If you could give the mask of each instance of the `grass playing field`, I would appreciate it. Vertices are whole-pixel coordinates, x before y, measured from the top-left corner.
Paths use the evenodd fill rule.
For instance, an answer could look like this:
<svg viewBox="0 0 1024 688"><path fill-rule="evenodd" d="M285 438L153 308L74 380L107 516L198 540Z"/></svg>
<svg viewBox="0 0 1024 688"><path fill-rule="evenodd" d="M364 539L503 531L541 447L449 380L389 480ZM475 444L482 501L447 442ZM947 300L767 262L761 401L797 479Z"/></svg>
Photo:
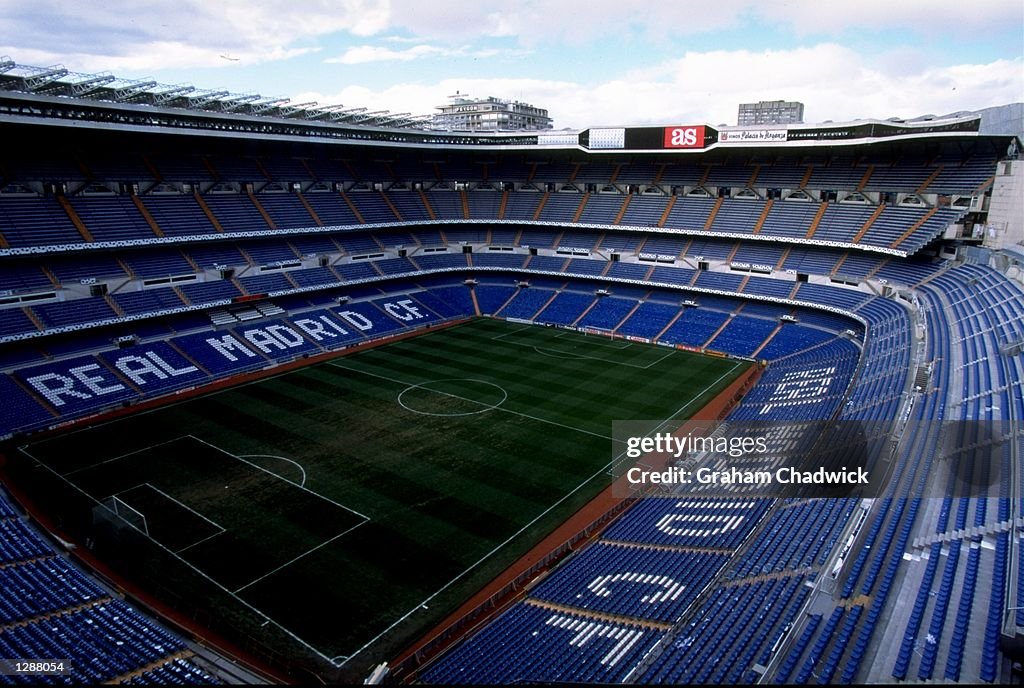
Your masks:
<svg viewBox="0 0 1024 688"><path fill-rule="evenodd" d="M146 529L166 556L188 564L216 592L209 604L243 607L338 664L359 653L359 670L392 654L424 631L608 485L613 420L688 418L746 368L745 363L562 330L481 319L25 446L22 453L96 500L114 500L123 513L144 516ZM173 589L177 581L146 581L157 589ZM259 638L259 629L245 629L246 637Z"/></svg>

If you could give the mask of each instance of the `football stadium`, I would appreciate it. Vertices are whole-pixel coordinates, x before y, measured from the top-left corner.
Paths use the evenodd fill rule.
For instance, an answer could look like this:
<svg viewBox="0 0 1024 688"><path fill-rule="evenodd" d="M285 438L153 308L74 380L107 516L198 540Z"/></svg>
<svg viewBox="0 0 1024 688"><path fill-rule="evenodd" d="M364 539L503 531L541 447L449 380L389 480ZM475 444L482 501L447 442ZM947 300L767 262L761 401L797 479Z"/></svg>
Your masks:
<svg viewBox="0 0 1024 688"><path fill-rule="evenodd" d="M475 132L433 129L417 118L30 66L3 59L0 73L0 683L746 683L1013 682L1024 657L1024 171L1016 134L985 132L980 114L748 128L697 122L565 130Z"/></svg>

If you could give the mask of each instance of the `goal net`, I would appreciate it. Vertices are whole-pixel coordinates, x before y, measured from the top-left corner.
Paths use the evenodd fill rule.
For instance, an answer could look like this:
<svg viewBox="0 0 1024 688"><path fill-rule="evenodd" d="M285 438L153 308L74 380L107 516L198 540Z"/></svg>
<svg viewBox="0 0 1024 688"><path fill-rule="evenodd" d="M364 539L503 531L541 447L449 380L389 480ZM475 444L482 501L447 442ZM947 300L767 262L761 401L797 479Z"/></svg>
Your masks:
<svg viewBox="0 0 1024 688"><path fill-rule="evenodd" d="M148 536L149 532L148 526L145 515L137 509L131 506L115 495L113 495L103 500L103 504L112 514L125 523L140 532Z"/></svg>
<svg viewBox="0 0 1024 688"><path fill-rule="evenodd" d="M577 331L582 333L586 336L589 335L605 337L610 339L614 337L614 333L613 329L600 327L586 326L578 329Z"/></svg>

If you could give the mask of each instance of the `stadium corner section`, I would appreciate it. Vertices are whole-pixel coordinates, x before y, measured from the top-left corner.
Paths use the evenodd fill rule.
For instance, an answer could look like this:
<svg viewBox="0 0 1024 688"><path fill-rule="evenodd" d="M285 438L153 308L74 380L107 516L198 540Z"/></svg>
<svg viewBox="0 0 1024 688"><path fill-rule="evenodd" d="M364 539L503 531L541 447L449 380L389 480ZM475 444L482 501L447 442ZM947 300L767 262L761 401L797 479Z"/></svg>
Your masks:
<svg viewBox="0 0 1024 688"><path fill-rule="evenodd" d="M35 528L42 530L58 551L65 551L78 567L85 569L128 602L149 616L154 617L183 637L242 667L245 671L258 677L266 683L289 683L295 681L282 672L281 668L263 660L222 634L205 626L163 602L149 591L121 576L87 548L79 546L71 540L63 530L39 508L30 497L9 480L6 470L6 453L0 445L0 484L6 489L8 494L29 517Z"/></svg>
<svg viewBox="0 0 1024 688"><path fill-rule="evenodd" d="M388 669L389 679L407 683L414 682L420 669L447 649L488 622L526 593L530 583L554 568L561 560L596 540L600 533L633 505L638 499L623 499L614 495L610 485L474 595L418 641L395 658ZM757 362L693 415L692 420L705 421L723 420L758 382L766 367L766 362Z"/></svg>
<svg viewBox="0 0 1024 688"><path fill-rule="evenodd" d="M124 595L149 613L164 620L184 636L197 642L271 680L282 683L302 682L307 670L304 664L288 662L286 657L265 657L262 652L242 647L196 618L180 613L153 593L120 575L78 542L47 515L17 484L8 471L8 454L12 447L26 438L22 435L16 435L0 444L0 482L28 515L51 539L60 543L77 564L90 571L112 589ZM63 423L33 435L34 440L65 433L69 430L104 422L274 376L294 370L423 334L460 325L473 318L459 318L387 336L341 349L307 357L189 388L131 405L119 407ZM319 677L309 674L310 678L320 681Z"/></svg>

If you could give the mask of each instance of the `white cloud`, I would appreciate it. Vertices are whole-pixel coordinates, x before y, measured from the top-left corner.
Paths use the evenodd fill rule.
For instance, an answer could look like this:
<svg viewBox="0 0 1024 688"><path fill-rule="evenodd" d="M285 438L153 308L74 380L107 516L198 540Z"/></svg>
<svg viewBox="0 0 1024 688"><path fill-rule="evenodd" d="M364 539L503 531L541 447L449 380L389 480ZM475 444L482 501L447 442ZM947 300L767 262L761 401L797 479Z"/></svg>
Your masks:
<svg viewBox="0 0 1024 688"><path fill-rule="evenodd" d="M554 41L572 44L604 37L609 38L636 33L654 38L675 37L735 27L753 15L770 24L789 26L798 32L837 35L849 29L900 27L926 34L938 31L973 31L1021 25L1024 14L1020 0L899 0L860 0L856 3L841 3L818 0L785 0L776 4L755 0L719 0L712 4L696 0L676 0L666 3L653 3L642 0L520 0L510 6L449 0L427 3L416 0L391 0L389 23L422 37L463 40L470 36L515 37L525 46Z"/></svg>
<svg viewBox="0 0 1024 688"><path fill-rule="evenodd" d="M235 65L257 64L262 62L283 60L318 51L318 48L288 48L273 46L261 51L208 48L175 41L157 41L147 45L146 50L122 55L98 55L86 52L63 52L57 55L49 51L0 45L0 54L14 56L17 62L36 66L57 63L63 64L71 70L89 73L107 71L116 75L131 72L149 72L165 68L171 65L181 68L225 67Z"/></svg>
<svg viewBox="0 0 1024 688"><path fill-rule="evenodd" d="M506 5L455 0L443 0L427 3L416 0L391 0L390 25L425 39L462 41L470 39L511 38L526 46L556 43L573 45L603 38L612 39L634 33L659 37L687 35L729 27L738 23L744 13L761 5L753 0L720 0L712 7L695 0L676 0L666 3L652 3L640 0L522 0Z"/></svg>
<svg viewBox="0 0 1024 688"><path fill-rule="evenodd" d="M1024 60L999 60L990 64L938 67L917 71L881 71L872 67L870 58L833 43L785 51L719 51L688 54L662 68L668 74L660 81L611 82L594 91L611 112L619 112L623 122L658 121L666 117L715 123L734 123L738 103L782 98L804 102L806 121L841 120L895 116L909 117L928 113L943 114L962 109L975 109L1024 99ZM617 99L624 97L637 105L630 110L616 105Z"/></svg>
<svg viewBox="0 0 1024 688"><path fill-rule="evenodd" d="M248 0L220 0L216 3L210 3L203 0L191 0L203 8L203 13L211 19L223 22L246 37L287 44L299 39L345 31L357 36L371 36L385 30L389 24L390 4L387 0L304 0L300 4L289 0L262 0L255 2Z"/></svg>
<svg viewBox="0 0 1024 688"><path fill-rule="evenodd" d="M955 0L860 0L855 3L823 2L819 0L789 0L782 5L750 3L752 10L776 23L789 25L801 33L824 32L838 33L851 29L879 29L900 28L925 34L950 31L969 37L970 32L1021 25L1024 20L1024 6L1017 0L973 0L966 2Z"/></svg>
<svg viewBox="0 0 1024 688"><path fill-rule="evenodd" d="M342 31L357 36L371 36L387 28L390 3L371 0L306 0L299 5L289 0L223 0L213 3L197 0L112 2L92 3L64 0L40 0L30 3L0 3L0 26L5 27L3 51L23 63L47 64L59 62L74 70L188 68L229 64L218 57L223 53L249 64L284 59L319 49L315 39Z"/></svg>
<svg viewBox="0 0 1024 688"><path fill-rule="evenodd" d="M349 48L340 56L323 60L327 63L337 63L351 65L387 61L409 61L431 56L449 55L454 53L455 51L428 45L418 45L401 50L394 50L379 46L361 45Z"/></svg>
<svg viewBox="0 0 1024 688"><path fill-rule="evenodd" d="M510 50L581 45L606 40L610 56L626 41L654 40L663 46L692 35L728 30L723 39L743 42L745 30L785 26L800 34L833 35L838 41L848 30L905 29L907 33L934 38L932 50L955 54L957 40L982 41L986 31L999 30L1014 56L1024 50L1024 41L1007 34L1006 27L1020 27L1024 21L1024 5L1018 0L861 0L853 5L815 0L787 0L777 3L749 0L719 0L712 5L692 0L653 4L644 0L519 0L511 5L444 0L427 3L416 0L232 0L131 0L108 0L96 4L71 0L35 0L29 3L0 0L0 26L4 27L1 50L23 64L63 63L72 70L157 70L269 63L320 50L337 56L329 61L353 65L379 61L407 61L430 56L506 56ZM356 38L362 45L348 46ZM220 59L221 54L240 61Z"/></svg>
<svg viewBox="0 0 1024 688"><path fill-rule="evenodd" d="M868 58L840 45L825 44L787 51L727 51L693 52L653 69L592 85L566 80L518 79L448 79L432 84L398 84L379 89L352 86L333 94L306 92L295 100L312 100L419 114L431 113L457 90L476 96L491 96L521 100L549 109L557 127L584 128L590 126L689 123L734 124L738 103L781 98L805 102L807 121L843 121L862 118L909 117L930 113L941 114L1024 100L1024 60L1000 60L987 64L932 68L901 73L874 69Z"/></svg>
<svg viewBox="0 0 1024 688"><path fill-rule="evenodd" d="M331 56L322 61L360 69L333 68L346 79L366 79L376 86L348 89L312 99L419 113L431 112L456 90L528 101L549 109L559 127L685 121L733 122L738 102L780 98L803 100L809 120L942 113L1024 100L1021 59L1024 43L1004 29L1023 25L1024 7L1019 0L861 0L855 6L814 0L784 0L778 3L720 0L712 6L692 0L655 4L633 0L520 0L513 6L446 0L424 3L417 0L223 0L213 3L202 0L112 0L92 4L69 0L35 0L31 4L0 0L1 52L24 64L64 64L71 70L151 73L165 70L266 64L317 52ZM834 34L834 42L766 52L737 49L689 52L658 64L635 67L621 47L624 38L639 46L642 38L658 41L660 55L692 35L722 30L723 46L743 45L746 29L785 26L797 32ZM503 57L502 64L489 63L494 79L448 79L428 86L410 65L419 59ZM846 31L876 28L942 36L925 48L911 40L874 54L842 46ZM1000 29L1008 58L980 65L956 65L957 38L978 42L988 29ZM607 46L604 78L566 60L572 46L594 42ZM522 73L510 58L570 46L532 78L501 78ZM305 86L336 73L313 69L301 64ZM269 82L259 90L278 92L289 89L289 83ZM446 68L458 69L463 64L453 60ZM373 63L387 64L374 73Z"/></svg>
<svg viewBox="0 0 1024 688"><path fill-rule="evenodd" d="M0 26L4 26L5 49L19 60L42 63L67 62L74 70L116 66L129 59L130 63L172 68L194 67L208 56L227 53L250 62L267 62L322 47L319 42L332 38L385 36L384 40L414 40L419 44L447 43L450 49L470 41L476 49L494 48L487 40L513 41L521 47L586 43L595 40L608 40L611 51L622 38L665 40L730 28L744 28L753 17L768 25L790 27L798 32L838 36L850 29L902 28L921 35L964 36L966 40L979 40L985 30L1022 26L1024 7L1019 0L860 0L854 5L814 0L785 0L777 4L751 0L719 0L711 5L693 0L658 3L636 0L519 0L511 5L444 0L427 3L416 0L274 0L174 0L109 0L97 4L70 0L36 0L30 3L0 1Z"/></svg>
<svg viewBox="0 0 1024 688"><path fill-rule="evenodd" d="M405 62L432 57L467 57L484 58L500 56L515 57L523 55L525 51L490 49L473 49L469 46L448 47L420 44L408 48L397 50L383 46L365 45L353 46L339 56L325 59L325 63L351 65L395 61Z"/></svg>

